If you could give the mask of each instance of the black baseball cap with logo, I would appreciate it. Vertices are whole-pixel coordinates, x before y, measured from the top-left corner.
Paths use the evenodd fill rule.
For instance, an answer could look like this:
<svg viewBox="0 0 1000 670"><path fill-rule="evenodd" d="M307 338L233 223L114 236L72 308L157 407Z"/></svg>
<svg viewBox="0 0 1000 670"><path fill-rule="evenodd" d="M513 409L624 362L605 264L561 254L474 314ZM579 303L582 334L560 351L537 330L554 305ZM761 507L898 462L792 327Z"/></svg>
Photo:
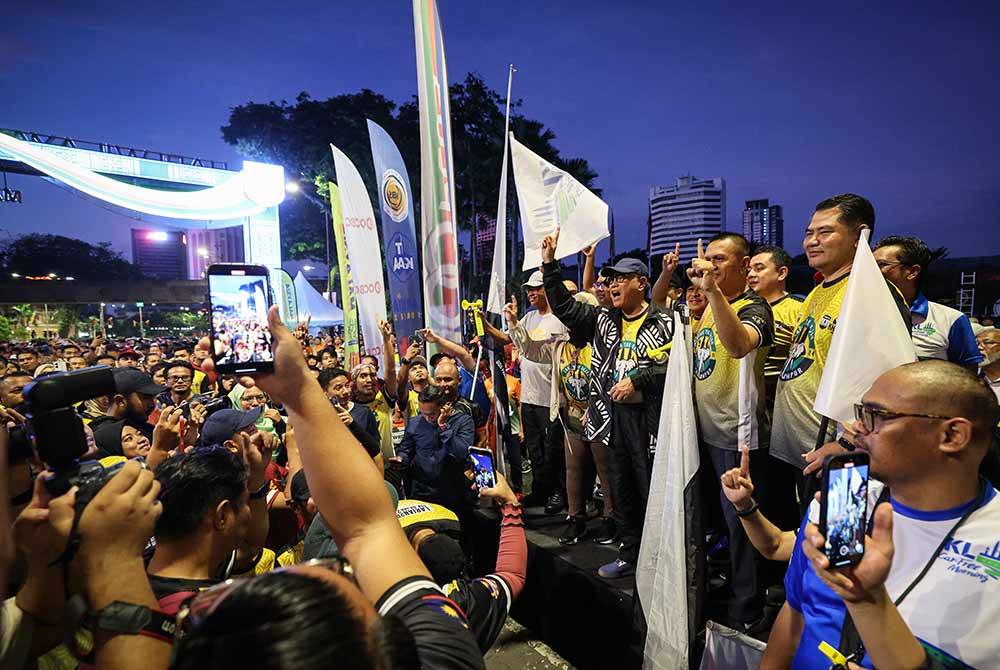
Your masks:
<svg viewBox="0 0 1000 670"><path fill-rule="evenodd" d="M146 395L154 396L166 391L169 387L155 383L152 377L148 374L136 368L127 367L113 369L112 372L115 382L116 392L125 395L136 392Z"/></svg>

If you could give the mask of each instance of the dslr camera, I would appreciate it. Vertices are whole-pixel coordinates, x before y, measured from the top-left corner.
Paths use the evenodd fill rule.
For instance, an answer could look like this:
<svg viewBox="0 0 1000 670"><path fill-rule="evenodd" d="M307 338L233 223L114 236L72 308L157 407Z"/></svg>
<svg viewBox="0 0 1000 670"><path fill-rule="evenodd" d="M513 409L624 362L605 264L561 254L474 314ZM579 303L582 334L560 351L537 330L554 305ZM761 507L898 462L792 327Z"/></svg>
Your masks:
<svg viewBox="0 0 1000 670"><path fill-rule="evenodd" d="M79 461L88 449L83 423L72 406L87 399L115 393L116 389L111 367L101 366L82 370L48 375L29 384L24 391L25 404L29 430L34 439L39 456L53 473L44 483L52 497L63 495L74 486L78 487L76 508L81 509L93 498L120 467L106 468L96 461Z"/></svg>

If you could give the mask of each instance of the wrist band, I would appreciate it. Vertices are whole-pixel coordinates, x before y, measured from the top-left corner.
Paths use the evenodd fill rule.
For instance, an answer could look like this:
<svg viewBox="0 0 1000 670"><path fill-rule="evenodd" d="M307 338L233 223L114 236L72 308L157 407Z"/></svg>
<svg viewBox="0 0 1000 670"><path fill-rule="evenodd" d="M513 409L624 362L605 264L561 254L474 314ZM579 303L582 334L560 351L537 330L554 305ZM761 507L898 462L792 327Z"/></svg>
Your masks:
<svg viewBox="0 0 1000 670"><path fill-rule="evenodd" d="M842 435L842 436L838 438L837 443L841 446L849 451L854 451L856 448L856 446L848 440Z"/></svg>
<svg viewBox="0 0 1000 670"><path fill-rule="evenodd" d="M265 481L263 485L256 491L249 494L249 498L252 500L260 500L265 498L270 488L270 482Z"/></svg>
<svg viewBox="0 0 1000 670"><path fill-rule="evenodd" d="M758 503L756 501L752 501L752 504L750 508L744 511L736 510L736 515L741 518L746 518L752 515L758 511L759 507Z"/></svg>

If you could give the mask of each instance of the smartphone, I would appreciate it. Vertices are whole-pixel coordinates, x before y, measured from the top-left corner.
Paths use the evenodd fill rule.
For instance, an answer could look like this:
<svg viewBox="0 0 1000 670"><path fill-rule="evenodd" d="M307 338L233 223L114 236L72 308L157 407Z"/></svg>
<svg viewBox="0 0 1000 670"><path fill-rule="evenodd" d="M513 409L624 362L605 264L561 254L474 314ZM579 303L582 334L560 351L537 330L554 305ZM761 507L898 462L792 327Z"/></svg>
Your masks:
<svg viewBox="0 0 1000 670"><path fill-rule="evenodd" d="M869 457L867 453L857 451L832 457L825 466L820 511L820 528L826 539L825 551L832 567L842 567L858 563L864 554L867 517L869 469Z"/></svg>
<svg viewBox="0 0 1000 670"><path fill-rule="evenodd" d="M252 374L273 372L274 366L267 317L272 295L268 270L264 266L231 264L213 264L207 270L211 323L210 329L215 370L220 374Z"/></svg>
<svg viewBox="0 0 1000 670"><path fill-rule="evenodd" d="M410 344L419 346L423 346L425 342L425 338L422 329L417 329L410 340Z"/></svg>
<svg viewBox="0 0 1000 670"><path fill-rule="evenodd" d="M469 454L472 465L473 471L474 482L477 489L492 488L496 485L496 476L492 452L488 449L473 447L469 447Z"/></svg>

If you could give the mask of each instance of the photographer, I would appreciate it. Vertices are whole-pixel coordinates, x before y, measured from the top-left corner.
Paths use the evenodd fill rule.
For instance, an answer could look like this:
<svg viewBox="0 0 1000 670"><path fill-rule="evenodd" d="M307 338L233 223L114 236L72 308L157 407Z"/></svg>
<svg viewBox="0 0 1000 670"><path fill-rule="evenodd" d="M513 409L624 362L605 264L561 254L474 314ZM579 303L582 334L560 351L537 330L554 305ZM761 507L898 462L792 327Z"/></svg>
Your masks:
<svg viewBox="0 0 1000 670"><path fill-rule="evenodd" d="M374 460L380 469L384 471L384 463L381 448L379 429L375 414L366 406L351 400L351 380L347 371L339 368L322 369L318 378L318 383L335 408L342 421Z"/></svg>

